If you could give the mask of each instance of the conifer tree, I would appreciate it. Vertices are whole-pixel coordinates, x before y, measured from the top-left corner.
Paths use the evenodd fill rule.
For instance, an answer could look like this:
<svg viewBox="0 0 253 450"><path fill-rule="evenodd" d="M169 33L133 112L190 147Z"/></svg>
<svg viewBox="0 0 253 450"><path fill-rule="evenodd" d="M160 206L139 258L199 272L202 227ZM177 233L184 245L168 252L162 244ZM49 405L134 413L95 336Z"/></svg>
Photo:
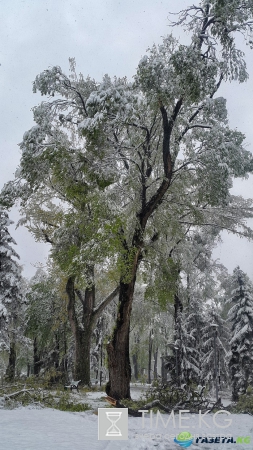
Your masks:
<svg viewBox="0 0 253 450"><path fill-rule="evenodd" d="M221 381L228 381L228 366L227 362L229 335L226 321L221 316L221 311L217 305L209 305L206 310L205 317L205 325L202 331L202 347L203 347L201 364L203 380L212 381L214 386L216 377L217 375L217 381L220 387Z"/></svg>
<svg viewBox="0 0 253 450"><path fill-rule="evenodd" d="M232 380L232 397L234 401L238 400L238 393L245 393L247 388L253 381L253 287L248 277L238 266L234 269L232 277L232 284L234 288L232 292L232 296L227 302L232 306L228 314L228 318L231 324L232 338L230 342L231 348L231 355L229 363Z"/></svg>
<svg viewBox="0 0 253 450"><path fill-rule="evenodd" d="M16 356L16 344L19 332L18 319L21 302L21 289L20 285L21 281L21 269L16 260L20 258L11 245L16 244L16 243L10 234L8 228L13 222L9 219L8 215L4 210L0 208L0 329L1 349L9 351L9 360L6 375L11 381L15 377Z"/></svg>

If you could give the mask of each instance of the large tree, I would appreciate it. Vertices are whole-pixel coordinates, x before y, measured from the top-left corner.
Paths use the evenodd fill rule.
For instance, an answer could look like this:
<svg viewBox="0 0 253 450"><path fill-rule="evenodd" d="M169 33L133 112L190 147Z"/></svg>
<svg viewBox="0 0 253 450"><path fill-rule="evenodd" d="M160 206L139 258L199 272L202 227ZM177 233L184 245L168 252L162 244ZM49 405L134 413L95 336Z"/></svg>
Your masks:
<svg viewBox="0 0 253 450"><path fill-rule="evenodd" d="M57 85L62 96L66 96L66 101L57 100L43 103L34 109L34 120L38 124L26 133L21 144L22 155L20 168L16 171L16 180L7 184L3 190L2 201L9 208L17 199L21 200L22 219L19 224L25 224L37 240L51 244L50 255L65 276L68 299L67 311L75 342L74 377L86 384L90 384L90 346L92 333L96 323L103 310L118 292L117 280L107 279L108 289L103 297L95 302L96 267L107 265L106 259L110 253L110 227L114 227L118 216L108 213L106 197L102 194L104 187L110 185L110 180L96 169L96 156L92 159L92 151L88 161L84 138L76 132L75 114L78 109L78 102L87 89L88 95L95 85L92 81L77 80L73 64L71 83L62 75L61 83ZM65 118L61 113L72 106L72 113ZM59 67L52 70L53 76L57 79L59 75ZM46 71L43 75L50 85L52 78L48 80ZM98 273L104 270L100 267Z"/></svg>
<svg viewBox="0 0 253 450"><path fill-rule="evenodd" d="M74 75L67 77L58 66L43 72L34 81L34 89L44 95L55 96L34 109L35 126L25 135L21 145L22 155L20 170L15 183L8 184L4 191L4 202L21 194L25 205L33 191L43 185L46 171L49 188L54 187L65 201L71 199L81 213L80 205L88 205L87 196L94 188L100 205L104 204L112 221L106 223L107 234L96 235L92 241L96 249L108 242L107 251L116 261L116 270L119 280L119 304L116 324L108 346L109 378L107 393L115 398L130 397L131 368L129 354L129 328L137 271L149 248L163 235L167 235L173 245L184 236L189 226L213 226L251 235L243 219L251 215L250 203L229 195L233 177L244 177L252 168L252 156L243 147L244 135L228 127L225 100L217 95L221 82L237 79L241 82L248 78L242 52L236 48L234 38L236 30L246 34L251 27L252 3L237 0L227 3L216 0L202 1L199 6L194 6L182 13L178 23L183 24L191 31L192 39L188 46L181 45L171 36L165 37L161 45L152 47L139 63L134 82L130 84L125 78L112 80L106 75L100 83ZM64 176L67 181L64 188L62 182Z"/></svg>
<svg viewBox="0 0 253 450"><path fill-rule="evenodd" d="M111 136L110 142L122 155L122 165L127 163L131 182L135 181L135 189L131 199L135 201L135 208L132 212L131 232L125 227L123 240L125 264L128 270L120 276L119 313L108 351L110 378L106 393L117 398L130 396L129 382L131 375L129 356L129 325L137 270L148 242L156 239L157 231L168 233L183 223L192 224L218 224L223 227L232 228L239 219L237 206L229 194L232 176L244 176L252 167L252 156L243 149L243 137L239 132L228 129L225 100L215 96L223 80L233 79L246 80L247 76L241 52L236 49L232 32L237 30L244 31L251 24L247 23L253 9L251 3L241 3L228 7L220 2L201 2L200 6L187 10L182 20L189 18L189 28L193 31L192 43L187 47L178 44L171 36L167 37L159 47L153 46L149 53L140 62L134 84L132 106L127 108L127 96L118 85L101 86L101 92L96 93L89 104L96 112L92 119L86 118L81 125L84 131L96 129L94 123ZM113 107L109 116L105 109L109 102L109 95ZM220 43L221 58L215 48L215 41ZM121 104L115 111L116 101ZM159 225L157 220L158 216L161 221Z"/></svg>
<svg viewBox="0 0 253 450"><path fill-rule="evenodd" d="M88 205L84 205L81 212L74 208L70 210L62 210L52 205L48 213L43 210L43 220L41 220L42 208L38 211L32 226L28 226L34 233L52 244L50 255L54 261L53 270L58 271L65 283L68 300L67 305L67 313L75 344L73 376L86 385L90 385L90 351L92 335L97 321L106 307L118 293L118 287L115 287L115 281L107 277L107 289L103 290L105 295L101 296L101 289L96 291L97 282L102 275L105 270L101 264L103 252L100 247L101 254L98 254L98 250L94 244L97 229L101 224L91 219L92 211L91 201ZM60 214L60 221L57 217L56 208Z"/></svg>

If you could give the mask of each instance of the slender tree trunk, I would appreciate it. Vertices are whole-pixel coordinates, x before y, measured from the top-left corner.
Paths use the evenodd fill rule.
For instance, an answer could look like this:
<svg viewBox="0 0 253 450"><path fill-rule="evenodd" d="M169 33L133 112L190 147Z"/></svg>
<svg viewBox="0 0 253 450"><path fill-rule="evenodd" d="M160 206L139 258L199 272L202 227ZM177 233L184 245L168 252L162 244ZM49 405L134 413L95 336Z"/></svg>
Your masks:
<svg viewBox="0 0 253 450"><path fill-rule="evenodd" d="M53 360L54 366L57 370L59 368L60 362L59 364L60 352L60 342L59 333L55 333L55 349L53 355Z"/></svg>
<svg viewBox="0 0 253 450"><path fill-rule="evenodd" d="M16 352L15 343L14 341L10 343L10 346L9 359L8 366L6 372L6 377L9 381L13 381L15 377L16 359Z"/></svg>
<svg viewBox="0 0 253 450"><path fill-rule="evenodd" d="M66 328L66 323L64 323L63 335L64 345L64 351L63 366L63 370L66 376L68 368L68 364L67 351L67 345Z"/></svg>
<svg viewBox="0 0 253 450"><path fill-rule="evenodd" d="M176 326L179 313L182 313L183 309L183 305L177 293L176 293L174 297L174 316L175 326Z"/></svg>
<svg viewBox="0 0 253 450"><path fill-rule="evenodd" d="M38 375L39 373L41 364L39 364L40 358L38 350L37 342L37 338L35 336L33 343L33 373L34 375Z"/></svg>
<svg viewBox="0 0 253 450"><path fill-rule="evenodd" d="M135 333L134 334L134 352L132 358L133 362L134 376L135 380L138 380L139 376L139 365L138 361L139 355L139 349L140 339L139 332Z"/></svg>
<svg viewBox="0 0 253 450"><path fill-rule="evenodd" d="M153 332L153 330L150 330L149 337L149 351L148 368L148 384L151 384L151 373L152 357L153 340L152 336Z"/></svg>
<svg viewBox="0 0 253 450"><path fill-rule="evenodd" d="M232 390L232 401L238 401L239 395L238 383L238 379L237 376L240 369L240 356L235 345L233 345L231 350L232 354L229 364L231 372Z"/></svg>
<svg viewBox="0 0 253 450"><path fill-rule="evenodd" d="M136 381L138 378L138 356L137 352L135 352L132 357L133 361L134 377Z"/></svg>
<svg viewBox="0 0 253 450"><path fill-rule="evenodd" d="M102 385L103 377L103 373L102 369L103 365L103 340L101 340L100 355L100 386Z"/></svg>
<svg viewBox="0 0 253 450"><path fill-rule="evenodd" d="M157 378L157 365L158 353L158 349L157 347L154 353L154 380L158 379Z"/></svg>

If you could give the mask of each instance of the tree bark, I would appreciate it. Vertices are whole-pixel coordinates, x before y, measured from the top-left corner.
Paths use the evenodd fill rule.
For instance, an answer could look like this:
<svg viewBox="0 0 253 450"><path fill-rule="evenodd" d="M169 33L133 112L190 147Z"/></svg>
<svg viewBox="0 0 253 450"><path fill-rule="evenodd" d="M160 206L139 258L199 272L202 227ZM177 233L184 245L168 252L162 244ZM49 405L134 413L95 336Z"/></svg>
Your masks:
<svg viewBox="0 0 253 450"><path fill-rule="evenodd" d="M6 377L9 381L13 381L15 377L16 359L16 352L15 343L13 340L10 344L9 360L8 365L6 372Z"/></svg>
<svg viewBox="0 0 253 450"><path fill-rule="evenodd" d="M41 364L38 362L40 362L40 358L38 350L37 342L37 338L35 336L33 343L33 373L34 375L38 375L40 370Z"/></svg>
<svg viewBox="0 0 253 450"><path fill-rule="evenodd" d="M158 353L158 349L157 347L154 353L154 380L158 379L157 378L157 365Z"/></svg>
<svg viewBox="0 0 253 450"><path fill-rule="evenodd" d="M174 315L175 327L177 324L178 316L183 310L183 305L177 293L174 296Z"/></svg>
<svg viewBox="0 0 253 450"><path fill-rule="evenodd" d="M92 332L92 328L89 327L84 330L78 330L75 337L75 359L74 376L75 380L81 380L81 384L90 385L90 348Z"/></svg>
<svg viewBox="0 0 253 450"><path fill-rule="evenodd" d="M133 361L134 377L134 378L137 382L138 378L138 356L137 352L135 352L132 357Z"/></svg>
<svg viewBox="0 0 253 450"><path fill-rule="evenodd" d="M130 320L136 276L137 266L137 259L135 259L135 265L131 281L128 283L121 282L120 285L118 314L117 316L116 325L111 340L107 346L109 373L109 382L107 383L106 390L107 395L117 400L124 398L130 399L130 391L131 369L129 350L129 342Z"/></svg>
<svg viewBox="0 0 253 450"><path fill-rule="evenodd" d="M148 368L148 384L151 384L151 376L152 354L153 344L153 340L152 333L153 335L153 330L150 330L149 337L149 351Z"/></svg>
<svg viewBox="0 0 253 450"><path fill-rule="evenodd" d="M231 373L232 385L232 401L236 402L239 398L238 380L237 376L239 371L240 365L240 356L237 350L236 345L233 345L231 350L232 354L232 356L229 363Z"/></svg>
<svg viewBox="0 0 253 450"><path fill-rule="evenodd" d="M82 297L80 292L78 292L78 296L81 301L83 306L82 327L79 324L76 316L75 305L75 294L74 277L70 277L67 282L66 289L69 301L68 304L68 313L69 319L75 342L75 351L74 374L75 380L81 380L81 384L90 385L90 346L93 327L92 313L94 304L95 289L93 285L91 288L86 288L84 299Z"/></svg>

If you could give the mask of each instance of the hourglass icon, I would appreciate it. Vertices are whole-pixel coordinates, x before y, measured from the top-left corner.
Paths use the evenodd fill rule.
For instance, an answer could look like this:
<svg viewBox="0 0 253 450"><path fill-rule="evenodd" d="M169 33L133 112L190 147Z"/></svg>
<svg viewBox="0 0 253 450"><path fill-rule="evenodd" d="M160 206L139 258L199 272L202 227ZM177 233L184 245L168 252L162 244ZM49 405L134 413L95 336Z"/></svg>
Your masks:
<svg viewBox="0 0 253 450"><path fill-rule="evenodd" d="M107 411L106 414L107 418L111 423L112 424L108 429L105 436L110 437L122 436L121 431L115 424L120 419L122 412L114 411Z"/></svg>

